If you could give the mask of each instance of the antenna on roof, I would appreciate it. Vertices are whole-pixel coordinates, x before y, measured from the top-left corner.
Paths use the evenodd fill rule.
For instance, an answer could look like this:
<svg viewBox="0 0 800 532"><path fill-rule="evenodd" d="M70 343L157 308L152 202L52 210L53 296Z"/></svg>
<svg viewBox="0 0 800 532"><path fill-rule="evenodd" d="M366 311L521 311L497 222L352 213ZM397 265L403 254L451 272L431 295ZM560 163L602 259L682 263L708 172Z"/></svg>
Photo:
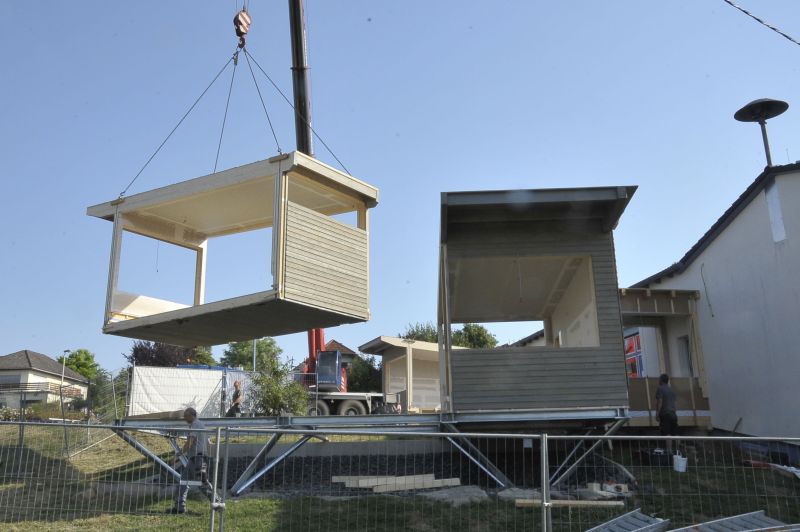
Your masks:
<svg viewBox="0 0 800 532"><path fill-rule="evenodd" d="M757 122L760 124L767 162L768 167L773 166L770 151L766 128L766 121L783 113L788 109L789 104L783 101L765 98L752 101L743 107L734 114L734 118L738 121L745 122Z"/></svg>

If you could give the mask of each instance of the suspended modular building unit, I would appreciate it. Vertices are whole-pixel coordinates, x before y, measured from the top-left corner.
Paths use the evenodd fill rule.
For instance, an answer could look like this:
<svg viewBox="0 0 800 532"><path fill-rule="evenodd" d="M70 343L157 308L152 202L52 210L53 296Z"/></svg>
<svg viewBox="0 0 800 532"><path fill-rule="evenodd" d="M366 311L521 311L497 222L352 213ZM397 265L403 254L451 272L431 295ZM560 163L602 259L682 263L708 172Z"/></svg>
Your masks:
<svg viewBox="0 0 800 532"><path fill-rule="evenodd" d="M298 151L90 207L86 214L114 222L103 331L108 334L185 346L214 345L266 336L274 336L369 320L369 267L368 210L378 204L378 190L374 187ZM119 290L118 285L123 236L126 231L192 250L196 255L193 302L185 304ZM271 264L265 261L264 271L271 273L272 283L261 291L213 302L205 302L206 266L209 243L214 238L271 227ZM356 220L352 226L341 219L349 213Z"/></svg>
<svg viewBox="0 0 800 532"><path fill-rule="evenodd" d="M629 407L618 287L612 231L637 187L620 187L442 193L438 324L440 335L440 376L442 410L463 419L463 414L496 415L498 419L512 419L524 412L540 412L541 418L554 421L621 419ZM449 332L453 324L502 322L542 321L546 345L484 349L453 349Z"/></svg>

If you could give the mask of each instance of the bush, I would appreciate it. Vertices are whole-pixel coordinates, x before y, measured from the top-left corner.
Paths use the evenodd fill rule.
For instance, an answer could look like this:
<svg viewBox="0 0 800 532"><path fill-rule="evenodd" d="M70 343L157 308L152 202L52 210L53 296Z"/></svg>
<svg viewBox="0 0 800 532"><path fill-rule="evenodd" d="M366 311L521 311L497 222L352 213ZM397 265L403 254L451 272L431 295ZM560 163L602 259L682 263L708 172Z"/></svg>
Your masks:
<svg viewBox="0 0 800 532"><path fill-rule="evenodd" d="M257 414L273 416L285 414L302 414L306 412L308 405L308 394L304 387L291 379L291 364L278 361L277 355L266 360L265 369L256 373L253 377L251 392Z"/></svg>
<svg viewBox="0 0 800 532"><path fill-rule="evenodd" d="M27 420L39 420L46 421L51 418L61 419L62 417L68 419L82 419L85 417L83 413L79 411L75 411L65 410L63 417L62 415L61 407L59 402L55 402L53 403L38 403L33 405L26 409L26 414L25 416Z"/></svg>

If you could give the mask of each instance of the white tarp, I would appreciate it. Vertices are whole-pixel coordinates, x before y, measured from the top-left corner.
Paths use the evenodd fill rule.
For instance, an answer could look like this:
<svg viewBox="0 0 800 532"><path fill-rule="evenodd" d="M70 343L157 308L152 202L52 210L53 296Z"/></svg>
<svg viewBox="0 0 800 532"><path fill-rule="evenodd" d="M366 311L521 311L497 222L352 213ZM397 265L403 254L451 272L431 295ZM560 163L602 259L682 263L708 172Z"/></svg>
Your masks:
<svg viewBox="0 0 800 532"><path fill-rule="evenodd" d="M134 368L129 402L128 415L131 416L176 411L191 407L196 409L200 417L221 417L230 405L230 401L233 394L233 382L237 380L241 382L244 393L245 411L248 403L251 380L247 373L237 370L154 367L138 366ZM225 383L226 393L222 393L223 382Z"/></svg>

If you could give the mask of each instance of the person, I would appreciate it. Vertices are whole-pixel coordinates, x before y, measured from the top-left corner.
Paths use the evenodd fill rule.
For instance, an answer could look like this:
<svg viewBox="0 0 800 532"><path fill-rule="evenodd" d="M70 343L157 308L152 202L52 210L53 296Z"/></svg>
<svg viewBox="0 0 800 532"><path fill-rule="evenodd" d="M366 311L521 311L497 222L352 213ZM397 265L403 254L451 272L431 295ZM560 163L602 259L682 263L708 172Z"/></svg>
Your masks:
<svg viewBox="0 0 800 532"><path fill-rule="evenodd" d="M659 378L659 386L656 392L656 414L662 436L673 436L678 435L678 422L676 410L676 395L669 385L669 376L666 374L661 374ZM672 447L672 440L667 440L667 450L671 455Z"/></svg>
<svg viewBox="0 0 800 532"><path fill-rule="evenodd" d="M241 390L241 384L239 380L233 382L234 388L234 392L232 398L232 402L230 407L224 416L228 417L238 417L241 413L241 406L243 399L243 394Z"/></svg>
<svg viewBox="0 0 800 532"><path fill-rule="evenodd" d="M190 407L184 410L183 418L189 426L186 441L181 451L182 455L186 457L187 463L181 475L181 481L193 481L202 476L202 472L207 468L208 446L208 439L203 431L206 426L198 419L196 410ZM181 484L177 488L175 506L168 513L179 514L185 513L189 486ZM180 454L176 458L176 464L179 459Z"/></svg>

